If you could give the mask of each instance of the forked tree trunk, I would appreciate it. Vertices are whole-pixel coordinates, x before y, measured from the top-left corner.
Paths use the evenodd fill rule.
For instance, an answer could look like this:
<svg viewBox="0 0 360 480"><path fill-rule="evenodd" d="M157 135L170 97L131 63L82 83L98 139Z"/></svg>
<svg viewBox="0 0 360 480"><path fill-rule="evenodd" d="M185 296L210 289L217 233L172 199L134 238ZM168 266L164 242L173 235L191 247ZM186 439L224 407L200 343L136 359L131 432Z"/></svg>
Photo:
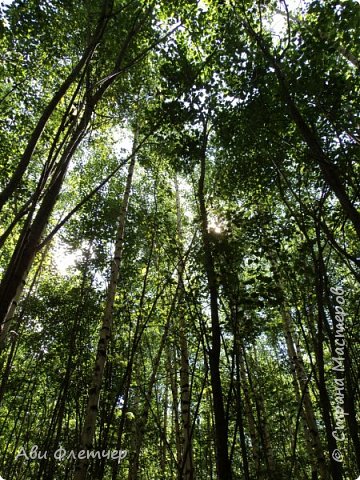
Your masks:
<svg viewBox="0 0 360 480"><path fill-rule="evenodd" d="M125 225L136 158L135 154L133 154L129 167L125 190L120 212L116 237L115 249L111 267L111 273L108 288L104 313L100 330L94 369L90 388L88 398L84 423L81 438L81 445L80 449L88 451L92 449L97 417L99 400L107 354L108 347L111 336L113 317L113 311L116 292L119 279L120 264L122 259L124 240ZM78 460L75 468L74 480L85 480L89 463L89 459L86 458ZM133 152L135 151L136 145L136 133L133 145Z"/></svg>

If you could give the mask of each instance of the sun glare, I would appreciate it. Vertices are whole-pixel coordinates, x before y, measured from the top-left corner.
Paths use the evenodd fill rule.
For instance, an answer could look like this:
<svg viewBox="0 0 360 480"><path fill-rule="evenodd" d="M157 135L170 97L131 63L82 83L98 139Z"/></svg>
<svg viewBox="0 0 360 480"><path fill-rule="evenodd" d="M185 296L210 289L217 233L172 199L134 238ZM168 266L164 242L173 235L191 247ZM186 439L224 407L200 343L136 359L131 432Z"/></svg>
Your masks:
<svg viewBox="0 0 360 480"><path fill-rule="evenodd" d="M114 127L112 130L113 146L114 151L116 154L129 155L131 154L133 143L133 136L130 130L127 128Z"/></svg>
<svg viewBox="0 0 360 480"><path fill-rule="evenodd" d="M81 250L79 249L70 252L64 244L58 243L55 249L54 256L54 260L56 268L60 275L64 276L68 273L68 269L69 269L75 266L76 262L80 259L81 255Z"/></svg>
<svg viewBox="0 0 360 480"><path fill-rule="evenodd" d="M208 227L208 232L219 234L223 233L225 227L225 223L216 217L211 215L209 216Z"/></svg>

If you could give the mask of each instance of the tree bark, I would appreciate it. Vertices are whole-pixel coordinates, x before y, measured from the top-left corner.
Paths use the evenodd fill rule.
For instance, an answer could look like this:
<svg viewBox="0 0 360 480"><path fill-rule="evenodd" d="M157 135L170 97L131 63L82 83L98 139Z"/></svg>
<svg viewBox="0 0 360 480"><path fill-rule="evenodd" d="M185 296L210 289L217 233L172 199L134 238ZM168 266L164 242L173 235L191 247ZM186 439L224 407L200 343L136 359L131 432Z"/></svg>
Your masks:
<svg viewBox="0 0 360 480"><path fill-rule="evenodd" d="M181 216L181 209L179 189L177 179L175 180L176 196L177 224L177 230L180 248L180 259L178 273L179 303L179 323L180 365L181 410L182 428L182 449L181 472L181 479L186 480L194 480L194 472L192 446L191 433L190 398L190 391L189 358L187 337L185 316L184 299L185 289L183 279L184 270L183 251L183 236Z"/></svg>
<svg viewBox="0 0 360 480"><path fill-rule="evenodd" d="M116 292L119 279L120 264L122 259L126 218L136 158L135 153L130 162L124 195L119 216L114 255L111 267L111 273L108 288L105 308L100 331L95 363L91 384L89 392L84 423L81 438L81 450L91 450L95 433L96 421L101 388L106 360L108 347L111 336L113 317L113 311ZM89 459L85 458L76 462L74 480L85 480L89 463ZM135 134L133 149L135 149L137 134Z"/></svg>
<svg viewBox="0 0 360 480"><path fill-rule="evenodd" d="M208 222L204 191L205 181L207 140L207 127L205 122L204 128L202 148L200 162L200 175L198 185L198 197L200 210L201 228L202 238L204 253L204 262L207 278L208 289L210 296L211 324L212 336L211 334L212 344L209 353L209 359L214 410L215 424L216 458L217 474L218 480L232 480L231 466L228 453L228 430L226 420L220 371L221 331L219 318L218 301L218 288L211 245L208 230Z"/></svg>

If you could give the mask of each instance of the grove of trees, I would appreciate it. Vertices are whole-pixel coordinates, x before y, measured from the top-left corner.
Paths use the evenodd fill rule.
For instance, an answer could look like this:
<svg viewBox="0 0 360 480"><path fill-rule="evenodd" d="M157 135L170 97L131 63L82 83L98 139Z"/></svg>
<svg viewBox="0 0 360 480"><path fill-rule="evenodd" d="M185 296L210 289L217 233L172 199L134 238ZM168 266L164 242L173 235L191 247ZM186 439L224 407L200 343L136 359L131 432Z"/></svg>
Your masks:
<svg viewBox="0 0 360 480"><path fill-rule="evenodd" d="M356 0L77 0L14 0L0 3L0 476L7 480L355 480L360 474L360 323L360 159L359 70L360 44L360 3Z"/></svg>

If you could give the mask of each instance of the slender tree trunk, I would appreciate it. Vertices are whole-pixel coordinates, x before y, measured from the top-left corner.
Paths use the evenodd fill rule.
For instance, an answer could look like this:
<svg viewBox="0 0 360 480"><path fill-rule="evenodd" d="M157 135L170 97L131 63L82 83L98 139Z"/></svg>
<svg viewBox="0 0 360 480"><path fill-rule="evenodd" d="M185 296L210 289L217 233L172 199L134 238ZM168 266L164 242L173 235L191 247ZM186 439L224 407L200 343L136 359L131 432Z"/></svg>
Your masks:
<svg viewBox="0 0 360 480"><path fill-rule="evenodd" d="M178 276L179 298L179 323L180 365L181 410L183 444L182 445L181 476L182 480L194 480L195 477L194 472L191 434L190 395L189 355L188 350L186 322L186 314L184 306L185 301L184 297L185 289L183 280L184 270L184 263L182 259L183 253L183 236L181 216L181 209L179 189L177 179L175 180L176 196L177 218L177 230L180 248L180 258Z"/></svg>
<svg viewBox="0 0 360 480"><path fill-rule="evenodd" d="M29 430L26 425L26 421L31 413L31 409L37 385L37 379L34 372L29 379L28 387L24 393L22 399L22 403L19 407L16 418L13 423L11 432L7 436L5 443L5 447L2 452L2 457L0 460L0 467L5 476L11 478L10 473L11 474L16 462L15 459L17 450L24 431L28 432ZM11 448L12 450L10 454L6 455ZM20 429L18 427L20 423Z"/></svg>
<svg viewBox="0 0 360 480"><path fill-rule="evenodd" d="M12 365L16 354L16 350L21 336L21 332L18 327L20 326L22 318L24 314L27 302L30 297L33 293L33 291L37 283L42 270L44 261L48 253L49 248L46 248L42 253L40 261L30 285L18 319L17 324L13 333L14 338L13 338L9 354L6 363L6 365L1 377L0 392L0 406L4 396ZM3 366L1 362L1 371ZM2 352L5 354L6 349Z"/></svg>
<svg viewBox="0 0 360 480"><path fill-rule="evenodd" d="M130 162L124 195L119 217L114 256L112 261L110 281L109 282L105 308L101 326L96 356L95 365L88 398L84 424L81 437L81 449L88 451L92 449L93 440L95 433L96 421L101 388L107 355L108 346L111 336L114 304L117 286L118 286L120 265L123 252L124 237L126 218L136 158L135 153ZM85 480L89 463L89 459L85 458L76 462L74 480ZM133 150L136 148L136 138L137 134L135 134Z"/></svg>
<svg viewBox="0 0 360 480"><path fill-rule="evenodd" d="M168 336L170 324L177 301L177 291L174 296L166 322L158 351L156 357L153 362L153 370L145 394L145 400L143 410L136 426L135 441L135 446L134 451L131 457L128 480L137 480L140 465L139 460L149 414L153 389L155 384L161 359L166 343ZM116 477L112 476L114 480Z"/></svg>
<svg viewBox="0 0 360 480"><path fill-rule="evenodd" d="M168 413L169 391L169 383L170 382L166 381L165 388L164 400L163 409L163 436L161 440L161 444L160 463L161 478L166 478L166 474L167 452L167 441L168 419Z"/></svg>
<svg viewBox="0 0 360 480"><path fill-rule="evenodd" d="M304 418L307 430L311 439L311 445L316 457L316 469L319 473L322 480L327 480L329 477L327 467L314 412L311 399L308 390L307 376L305 372L304 366L298 350L294 345L290 315L283 306L281 312L283 323L288 353L290 361L293 366L294 370L295 381L299 384L303 396L304 414Z"/></svg>
<svg viewBox="0 0 360 480"><path fill-rule="evenodd" d="M182 462L182 443L180 423L179 416L179 411L178 407L179 403L178 386L179 386L177 373L178 369L177 346L176 344L167 347L167 369L169 373L171 391L172 395L172 414L173 418L172 425L174 425L174 431L176 451L176 463L179 467Z"/></svg>
<svg viewBox="0 0 360 480"><path fill-rule="evenodd" d="M257 354L255 344L253 348L255 361L250 363L247 357L245 349L244 350L244 358L247 376L250 388L249 392L253 399L255 406L257 415L259 436L263 449L264 462L266 469L265 471L267 480L277 480L282 477L276 471L272 446L264 407L263 397L259 389L258 384L254 384L252 373L255 369L254 363L257 364Z"/></svg>
<svg viewBox="0 0 360 480"><path fill-rule="evenodd" d="M141 332L138 334L139 324L139 318L137 324L137 325L129 360L126 369L121 386L117 395L108 419L108 427L104 434L106 439L108 438L110 426L114 413L118 399L121 397L123 401L122 404L121 415L117 431L116 450L120 451L122 444L122 440L125 428L126 418L130 394L131 383L132 381L135 357L141 337ZM114 463L112 469L112 479L116 480L118 469L117 463ZM101 467L101 471L103 472L105 468L105 459L103 459Z"/></svg>
<svg viewBox="0 0 360 480"><path fill-rule="evenodd" d="M59 446L61 437L68 398L74 366L77 342L79 335L78 333L80 329L85 297L85 293L88 276L88 261L90 257L90 248L85 252L84 259L84 269L82 273L82 280L79 293L79 302L76 308L70 334L70 338L65 373L60 385L58 397L53 413L53 418L48 428L45 442L42 451L48 451L48 458L40 460L38 475L38 480L42 478L46 480L53 480L56 468L55 463L54 453Z"/></svg>
<svg viewBox="0 0 360 480"><path fill-rule="evenodd" d="M218 303L218 289L211 245L208 230L208 222L204 191L205 181L206 160L207 136L206 125L204 125L204 133L202 149L200 161L200 176L198 184L198 197L200 209L201 227L204 255L204 260L210 298L212 340L212 344L209 353L209 358L214 409L215 425L216 451L216 456L217 474L218 480L232 480L231 466L228 454L228 430L226 421L221 380L220 369L221 333L219 318Z"/></svg>
<svg viewBox="0 0 360 480"><path fill-rule="evenodd" d="M130 391L134 367L134 364L136 367L135 359L147 322L150 318L151 312L145 321L143 321L143 313L146 291L147 291L148 277L153 256L155 244L155 237L156 229L154 225L152 232L152 236L149 256L148 257L141 295L139 303L139 313L137 317L136 325L132 345L126 370L122 384L125 385L123 391L124 391L123 400L122 413L119 424L117 435L117 439L116 450L119 451L122 445L122 436L124 432L126 415L130 395ZM113 464L112 475L113 480L115 480L117 476L117 464ZM109 429L114 412L114 405L112 411L109 416ZM153 304L153 308L149 311L152 312L157 302L157 297Z"/></svg>
<svg viewBox="0 0 360 480"><path fill-rule="evenodd" d="M319 265L319 260L313 251L313 255L315 263L315 284L317 304L317 337L315 340L315 351L318 374L318 385L320 398L320 402L323 420L325 425L326 436L331 468L331 473L334 480L342 480L343 476L341 463L334 460L332 456L332 452L337 449L337 443L332 434L333 429L331 419L331 404L327 390L325 377L324 354L323 346L324 342L324 335L323 326L326 319L323 296L324 291L323 284L323 279ZM318 236L318 249L321 250L320 240Z"/></svg>
<svg viewBox="0 0 360 480"><path fill-rule="evenodd" d="M241 383L245 381L245 378L242 378L241 373L240 356L241 358L241 344L239 328L239 323L236 306L233 307L233 318L234 340L235 368L236 372L235 391L237 418L237 422L240 434L240 441L243 464L244 474L245 480L250 480L250 474L249 465L246 442L244 423L243 414L244 416L244 407L241 392Z"/></svg>
<svg viewBox="0 0 360 480"><path fill-rule="evenodd" d="M251 399L250 397L249 384L246 373L246 368L244 358L244 348L242 345L239 349L239 363L240 367L241 383L244 394L244 402L245 412L247 419L251 441L252 449L252 454L254 461L255 471L258 478L262 480L263 476L261 470L260 447L260 443L257 432Z"/></svg>

